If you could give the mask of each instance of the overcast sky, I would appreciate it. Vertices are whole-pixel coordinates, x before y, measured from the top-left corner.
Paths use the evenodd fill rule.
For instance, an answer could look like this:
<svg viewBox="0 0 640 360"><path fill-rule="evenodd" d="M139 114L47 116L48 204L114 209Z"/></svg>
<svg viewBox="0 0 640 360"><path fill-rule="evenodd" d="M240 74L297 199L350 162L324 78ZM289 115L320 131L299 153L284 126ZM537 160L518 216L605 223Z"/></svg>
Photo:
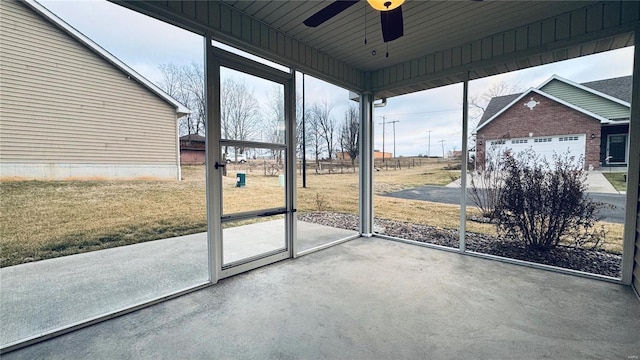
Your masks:
<svg viewBox="0 0 640 360"><path fill-rule="evenodd" d="M192 62L203 63L203 38L199 36L111 3L99 0L87 1L40 1L54 13L150 80L157 83L162 77L158 65L173 63L177 65L188 64ZM462 85L458 84L389 99L387 107L375 109L375 148L382 151L382 121L398 121L395 125L395 143L397 155L406 156L429 153L428 140L430 131L431 145L430 154L441 156L443 140L446 153L462 147ZM536 87L554 74L579 83L628 75L632 74L633 52L632 47L609 52L537 67L469 82L470 95L481 94L494 84L503 81L517 84L523 88ZM337 120L343 119L345 110L350 104L347 91L311 77L306 77L306 103L323 100L334 104L333 114ZM386 124L384 151L393 152L393 124ZM269 90L262 87L253 89L256 96L265 98Z"/></svg>

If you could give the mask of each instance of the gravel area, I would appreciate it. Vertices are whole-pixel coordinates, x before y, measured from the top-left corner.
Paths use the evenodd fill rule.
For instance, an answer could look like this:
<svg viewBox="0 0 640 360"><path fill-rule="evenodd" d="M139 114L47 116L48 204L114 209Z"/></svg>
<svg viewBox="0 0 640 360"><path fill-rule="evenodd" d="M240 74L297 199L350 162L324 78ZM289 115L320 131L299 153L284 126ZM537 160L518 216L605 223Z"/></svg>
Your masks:
<svg viewBox="0 0 640 360"><path fill-rule="evenodd" d="M602 251L598 251L560 246L550 251L530 251L514 242L505 241L489 235L470 232L466 232L466 250L482 253L523 260L586 272L614 277L619 277L621 268L621 256ZM449 229L390 220L376 219L374 223L374 231L379 234L449 247L458 248L459 233L457 229ZM358 230L359 220L356 215L330 212L314 212L298 215L299 220L351 230Z"/></svg>

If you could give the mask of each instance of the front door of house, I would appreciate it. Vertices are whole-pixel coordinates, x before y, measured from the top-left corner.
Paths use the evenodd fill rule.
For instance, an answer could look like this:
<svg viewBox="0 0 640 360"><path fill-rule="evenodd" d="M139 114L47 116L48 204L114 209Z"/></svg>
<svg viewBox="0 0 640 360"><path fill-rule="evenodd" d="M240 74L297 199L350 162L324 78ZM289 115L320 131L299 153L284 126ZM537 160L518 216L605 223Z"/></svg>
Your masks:
<svg viewBox="0 0 640 360"><path fill-rule="evenodd" d="M607 152L608 164L622 164L626 163L627 134L612 134L608 136Z"/></svg>
<svg viewBox="0 0 640 360"><path fill-rule="evenodd" d="M295 138L290 135L295 124L294 108L291 101L294 88L294 78L292 72L272 67L216 47L213 43L208 46L207 62L208 94L211 105L207 133L211 135L207 144L208 179L210 180L207 191L209 230L212 247L209 251L213 281L291 257L294 222L293 197L294 155L292 149Z"/></svg>

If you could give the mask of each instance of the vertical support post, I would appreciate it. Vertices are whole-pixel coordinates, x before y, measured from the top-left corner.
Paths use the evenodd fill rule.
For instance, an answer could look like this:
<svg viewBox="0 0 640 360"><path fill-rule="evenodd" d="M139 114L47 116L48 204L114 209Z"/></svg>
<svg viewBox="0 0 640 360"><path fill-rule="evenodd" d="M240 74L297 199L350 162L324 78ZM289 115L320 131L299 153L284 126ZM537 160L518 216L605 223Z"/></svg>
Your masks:
<svg viewBox="0 0 640 360"><path fill-rule="evenodd" d="M461 190L460 213L459 247L459 251L463 254L466 250L466 216L467 194L467 182L468 148L467 140L468 126L468 85L469 75L467 71L463 86L463 99L462 134L462 148L461 171Z"/></svg>
<svg viewBox="0 0 640 360"><path fill-rule="evenodd" d="M305 115L306 117L305 98L305 73L302 73L302 187L306 189L306 124L306 120Z"/></svg>
<svg viewBox="0 0 640 360"><path fill-rule="evenodd" d="M297 251L297 217L296 213L297 205L297 176L296 167L297 161L296 157L297 153L297 141L296 92L296 82L295 69L291 67L291 79L285 86L285 129L287 149L286 158L286 183L285 181L286 192L287 216L286 214L287 232L286 236L288 243L289 255L290 259L296 257Z"/></svg>
<svg viewBox="0 0 640 360"><path fill-rule="evenodd" d="M220 115L220 68L213 55L213 48L211 44L212 35L208 33L204 36L205 56L205 85L206 116L205 120L206 142L206 194L207 228L208 261L209 281L214 284L218 282L222 265L222 236L221 221L222 196L221 192L222 174L220 169L215 169L215 165L221 158L219 140L221 136Z"/></svg>
<svg viewBox="0 0 640 360"><path fill-rule="evenodd" d="M374 125L373 116L373 94L369 93L362 93L360 96L360 113L359 142L359 164L360 168L359 175L359 187L360 191L359 198L360 228L360 232L363 237L371 237L373 234L373 129Z"/></svg>
<svg viewBox="0 0 640 360"><path fill-rule="evenodd" d="M638 211L638 190L640 174L640 142L636 141L629 141L629 156L627 180L626 207L625 221L623 241L623 250L621 279L624 284L628 285L632 283L633 279L633 270L635 261L637 221ZM629 139L640 139L640 86L639 82L640 78L640 30L635 30L635 43L633 73L633 84L631 102L631 108L629 126Z"/></svg>

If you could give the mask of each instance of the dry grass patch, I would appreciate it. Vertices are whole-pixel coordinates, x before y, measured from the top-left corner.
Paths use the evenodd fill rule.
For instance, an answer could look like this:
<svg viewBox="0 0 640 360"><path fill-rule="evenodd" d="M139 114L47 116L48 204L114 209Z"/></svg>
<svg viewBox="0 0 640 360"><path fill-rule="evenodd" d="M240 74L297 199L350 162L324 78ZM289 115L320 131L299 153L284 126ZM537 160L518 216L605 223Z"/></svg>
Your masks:
<svg viewBox="0 0 640 360"><path fill-rule="evenodd" d="M43 259L206 231L205 173L204 166L185 166L182 170L183 181L7 181L0 183L0 198L2 202L0 213L1 252L0 266L8 266ZM459 171L442 170L446 163L425 162L419 167L377 171L374 175L375 187L374 203L376 217L448 228L458 229L459 206L379 196L384 193L423 185L444 185L459 175ZM264 176L259 166L252 167L245 165L230 165L223 183L223 204L225 213L230 213L284 206L284 188L279 186L277 176ZM307 188L302 188L300 175L297 191L299 212L306 212L322 210L358 214L358 174L351 172L318 175L309 171L307 179ZM622 225L603 223L608 232L606 248L614 252L621 252ZM467 230L495 235L495 226L468 221ZM245 188L235 188L237 170L247 172L247 184ZM469 213L478 214L477 209L469 208Z"/></svg>
<svg viewBox="0 0 640 360"><path fill-rule="evenodd" d="M0 187L3 209L0 215L0 224L2 252L1 265L6 266L36 260L192 233L206 230L206 217L204 205L204 189L200 184L165 181L29 181L25 182L3 182Z"/></svg>

